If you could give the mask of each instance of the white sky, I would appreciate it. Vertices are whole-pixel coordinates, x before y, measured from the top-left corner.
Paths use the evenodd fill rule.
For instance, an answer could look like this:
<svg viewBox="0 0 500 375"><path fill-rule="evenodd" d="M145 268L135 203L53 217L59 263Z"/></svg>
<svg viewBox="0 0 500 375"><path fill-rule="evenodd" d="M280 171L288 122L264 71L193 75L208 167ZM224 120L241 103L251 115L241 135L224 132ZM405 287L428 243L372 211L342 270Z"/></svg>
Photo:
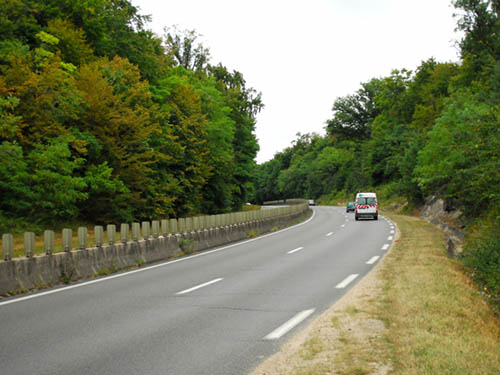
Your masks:
<svg viewBox="0 0 500 375"><path fill-rule="evenodd" d="M332 105L336 98L351 94L360 88L360 83L378 77L388 76L393 69L415 69L423 61L433 57L440 62L458 61L458 52L454 42L460 38L454 31L456 25L450 0L245 0L132 0L132 4L140 8L139 14L152 14L152 23L147 26L159 35L163 35L163 27L177 25L180 30L194 29L204 37L200 40L210 51L212 64L221 63L231 71L236 70L242 73L248 86L261 92L265 107L257 118L256 134L260 145L257 162L261 163L271 159L275 153L291 145L298 132L325 134L325 122L332 117Z"/></svg>

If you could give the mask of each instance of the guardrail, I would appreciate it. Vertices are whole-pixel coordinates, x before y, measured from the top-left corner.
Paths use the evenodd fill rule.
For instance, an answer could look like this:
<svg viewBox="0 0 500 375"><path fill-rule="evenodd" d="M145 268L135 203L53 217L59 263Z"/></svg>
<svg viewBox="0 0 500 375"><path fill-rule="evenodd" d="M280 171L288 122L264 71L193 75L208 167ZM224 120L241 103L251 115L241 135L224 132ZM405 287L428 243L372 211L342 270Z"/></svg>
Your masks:
<svg viewBox="0 0 500 375"><path fill-rule="evenodd" d="M303 199L282 199L284 200L280 200L268 201L264 202L263 205L276 205L274 206L281 205L294 205L307 204L308 202L307 200Z"/></svg>
<svg viewBox="0 0 500 375"><path fill-rule="evenodd" d="M148 221L120 224L119 228L113 224L105 226L95 226L93 233L93 243L91 244L89 238L89 232L87 227L79 227L77 231L77 248L73 244L73 230L65 227L62 231L62 239L61 250L67 252L75 249L82 250L90 247L100 247L104 245L112 245L119 242L123 243L145 239L196 231L233 225L283 216L305 211L307 204L302 200L293 200L297 202L293 205L263 210L259 210L213 215L189 217L185 218ZM12 234L2 234L2 257L5 262L14 259L14 238ZM35 232L24 232L24 256L28 258L35 256ZM55 252L55 232L51 230L45 230L43 236L44 243L43 254L50 255ZM290 199L287 204L292 204Z"/></svg>
<svg viewBox="0 0 500 375"><path fill-rule="evenodd" d="M265 210L186 218L127 224L121 224L118 233L115 225L100 226L94 227L93 242L89 241L89 231L85 226L77 229L77 247L73 248L73 231L68 228L63 229L61 251L54 252L54 232L49 230L44 232L44 254L35 254L35 233L27 232L24 236L24 256L13 258L13 236L5 233L2 237L2 246L4 260L0 260L0 295L13 294L38 288L43 288L58 284L111 273L119 270L189 254L198 251L257 236L292 224L308 210L308 205L303 203L297 205L273 208Z"/></svg>

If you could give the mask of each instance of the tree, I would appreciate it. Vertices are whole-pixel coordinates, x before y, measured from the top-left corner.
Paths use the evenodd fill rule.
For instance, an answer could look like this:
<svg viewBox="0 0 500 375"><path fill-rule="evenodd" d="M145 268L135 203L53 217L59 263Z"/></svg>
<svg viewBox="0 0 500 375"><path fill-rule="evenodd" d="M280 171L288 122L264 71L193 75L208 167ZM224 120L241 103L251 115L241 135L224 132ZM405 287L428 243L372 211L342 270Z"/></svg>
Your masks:
<svg viewBox="0 0 500 375"><path fill-rule="evenodd" d="M210 53L208 48L204 47L201 43L197 43L197 39L202 36L194 30L187 30L181 31L176 27L174 27L165 29L164 43L165 43L167 52L175 61L179 65L190 71L201 71L205 69L210 59Z"/></svg>
<svg viewBox="0 0 500 375"><path fill-rule="evenodd" d="M46 222L50 220L62 221L66 221L77 218L79 212L78 203L87 200L87 195L85 192L86 185L84 179L77 176L76 172L82 165L84 160L80 158L74 158L71 153L69 143L65 137L60 137L50 141L49 146L37 145L33 151L28 155L28 165L31 172L29 179L29 183L32 191L32 200L30 203L30 213Z"/></svg>
<svg viewBox="0 0 500 375"><path fill-rule="evenodd" d="M444 197L453 201L471 216L475 216L481 213L484 207L500 207L500 196L497 187L500 182L498 171L500 167L500 113L498 106L483 102L478 95L473 95L469 89L463 89L452 96L448 101L441 117L436 122L436 126L429 132L429 140L424 149L420 151L416 171L417 181L426 194L437 192Z"/></svg>
<svg viewBox="0 0 500 375"><path fill-rule="evenodd" d="M119 206L112 205L106 198L101 204L108 202L107 206L100 209L106 209L116 217L122 215L129 218L140 216L146 205L145 191L148 185L148 175L153 158L153 151L148 143L151 134L156 129L156 125L150 121L150 112L154 109L147 82L141 81L138 69L126 60L116 56L111 62L105 58L92 62L81 67L78 74L76 86L82 94L83 106L83 111L78 120L77 134L83 135L90 134L85 141L95 145L87 156L88 165L99 165L107 161L106 166L112 169L112 176L123 182L129 193L124 197L115 197L122 202ZM125 190L120 188L120 192L125 194Z"/></svg>
<svg viewBox="0 0 500 375"><path fill-rule="evenodd" d="M69 135L68 129L78 116L81 110L81 96L75 85L73 74L65 69L60 63L60 59L55 55L51 57L47 56L44 60L37 60L36 51L32 51L26 58L13 56L9 64L3 66L4 80L5 84L12 96L18 100L18 104L13 111L14 116L22 116L17 125L20 131L16 132L16 137L21 146L28 150L34 148L36 144L42 143L61 135Z"/></svg>
<svg viewBox="0 0 500 375"><path fill-rule="evenodd" d="M30 211L31 204L33 197L29 182L29 171L27 161L26 161L21 147L11 142L5 141L0 144L0 195L2 198L0 201L0 216L18 217L27 215Z"/></svg>
<svg viewBox="0 0 500 375"><path fill-rule="evenodd" d="M203 195L203 189L212 174L212 166L208 165L209 149L207 138L207 121L202 109L202 100L197 90L189 80L190 73L180 66L170 70L169 75L154 88L154 99L159 106L157 116L159 123L159 131L162 137L151 140L157 157L155 170L161 171L160 176L165 175L168 187L174 190L171 198L177 215L199 212L201 208ZM164 184L161 178L156 181L158 185ZM163 199L167 199L167 190L165 194ZM170 208L165 207L168 213Z"/></svg>
<svg viewBox="0 0 500 375"><path fill-rule="evenodd" d="M370 135L371 124L379 112L376 107L374 99L380 89L380 80L373 79L367 83L362 84L362 88L357 91L354 95L349 95L338 99L334 102L332 110L334 114L333 118L327 121L326 129L329 135L337 137L340 140L353 140L360 141L368 139Z"/></svg>
<svg viewBox="0 0 500 375"><path fill-rule="evenodd" d="M261 93L257 93L255 89L246 87L246 83L242 74L236 71L232 73L228 72L226 68L219 64L217 67L210 67L209 71L220 84L219 88L223 92L227 99L227 105L231 110L230 117L234 124L234 134L233 143L234 163L236 167L232 180L234 188L232 194L233 210L238 210L247 201L247 197L253 195L255 169L256 165L255 160L259 147L255 134L256 116L264 106L261 97Z"/></svg>
<svg viewBox="0 0 500 375"><path fill-rule="evenodd" d="M488 86L487 92L496 87L497 91L500 86L499 80L500 62L500 5L498 0L454 0L453 5L462 12L459 17L457 24L458 29L464 31L464 36L460 42L461 55L463 60L461 72L459 79L459 85L463 87L469 86L474 82L481 82L481 86ZM491 80L495 75L496 71L496 79Z"/></svg>

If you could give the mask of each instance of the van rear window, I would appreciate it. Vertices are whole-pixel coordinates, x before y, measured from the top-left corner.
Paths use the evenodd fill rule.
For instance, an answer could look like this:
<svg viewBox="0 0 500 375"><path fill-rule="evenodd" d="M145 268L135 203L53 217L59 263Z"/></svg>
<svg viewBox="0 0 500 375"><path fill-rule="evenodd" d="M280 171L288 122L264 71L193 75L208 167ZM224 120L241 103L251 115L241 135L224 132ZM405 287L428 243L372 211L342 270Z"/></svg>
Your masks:
<svg viewBox="0 0 500 375"><path fill-rule="evenodd" d="M360 197L362 198L358 198L357 204L360 205L374 205L377 203L375 198L373 197L366 197L368 198Z"/></svg>

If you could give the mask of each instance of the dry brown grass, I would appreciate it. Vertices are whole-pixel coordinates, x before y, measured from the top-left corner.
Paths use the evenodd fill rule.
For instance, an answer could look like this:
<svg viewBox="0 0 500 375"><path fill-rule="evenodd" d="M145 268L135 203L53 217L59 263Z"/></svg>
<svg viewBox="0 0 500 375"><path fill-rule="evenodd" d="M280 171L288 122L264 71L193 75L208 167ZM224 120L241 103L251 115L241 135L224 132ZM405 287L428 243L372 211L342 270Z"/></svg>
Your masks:
<svg viewBox="0 0 500 375"><path fill-rule="evenodd" d="M445 252L443 235L437 228L419 219L394 215L393 219L397 222L402 235L401 240L386 258L380 274L384 284L384 297L377 305L377 313L387 326L387 349L394 367L394 374L497 374L500 370L500 326L499 322L465 273L460 263L448 257Z"/></svg>

